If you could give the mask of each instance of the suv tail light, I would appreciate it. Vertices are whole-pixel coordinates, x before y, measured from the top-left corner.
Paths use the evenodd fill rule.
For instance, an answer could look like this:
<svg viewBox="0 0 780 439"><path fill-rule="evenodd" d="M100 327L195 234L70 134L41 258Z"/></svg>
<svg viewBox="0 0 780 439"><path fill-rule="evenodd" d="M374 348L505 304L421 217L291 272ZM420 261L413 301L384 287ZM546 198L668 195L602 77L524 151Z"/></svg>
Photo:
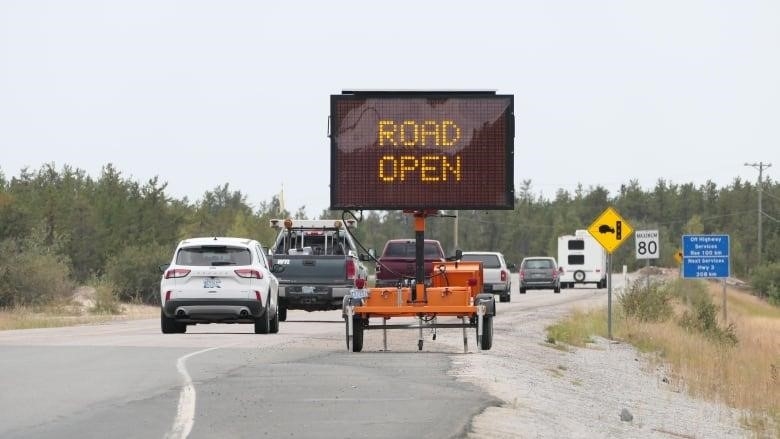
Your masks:
<svg viewBox="0 0 780 439"><path fill-rule="evenodd" d="M501 272L500 277L502 282L506 282L507 278L507 272L505 270L501 270Z"/></svg>
<svg viewBox="0 0 780 439"><path fill-rule="evenodd" d="M345 263L346 278L349 279L355 279L356 275L356 265L354 260L352 259L347 259Z"/></svg>
<svg viewBox="0 0 780 439"><path fill-rule="evenodd" d="M553 268L552 271L552 278L555 279L558 277L558 272L557 270Z"/></svg>
<svg viewBox="0 0 780 439"><path fill-rule="evenodd" d="M179 278L186 277L192 271L188 269L183 269L177 268L175 269L170 269L165 273L165 277L166 279L175 278Z"/></svg>
<svg viewBox="0 0 780 439"><path fill-rule="evenodd" d="M258 270L250 269L236 269L235 271L234 269L235 274L243 278L250 278L261 279L263 278L262 273L261 274Z"/></svg>
<svg viewBox="0 0 780 439"><path fill-rule="evenodd" d="M522 281L525 277L524 269L519 272L519 276Z"/></svg>

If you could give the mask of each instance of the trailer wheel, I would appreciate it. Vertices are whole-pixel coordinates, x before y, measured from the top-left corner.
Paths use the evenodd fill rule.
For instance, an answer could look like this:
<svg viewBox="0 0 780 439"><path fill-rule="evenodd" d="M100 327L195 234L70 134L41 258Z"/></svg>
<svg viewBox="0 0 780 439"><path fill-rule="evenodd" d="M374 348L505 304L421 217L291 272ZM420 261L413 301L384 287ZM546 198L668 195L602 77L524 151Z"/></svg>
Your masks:
<svg viewBox="0 0 780 439"><path fill-rule="evenodd" d="M489 315L483 315L483 323L481 341L481 350L490 350L492 346L493 332L493 323L492 325L493 316Z"/></svg>
<svg viewBox="0 0 780 439"><path fill-rule="evenodd" d="M364 327L362 318L357 316L353 316L353 334L352 345L351 347L353 352L361 352L363 345L363 335ZM348 335L349 328L348 324L347 317L345 317L345 339L347 344L347 348L350 349L349 340L349 333Z"/></svg>

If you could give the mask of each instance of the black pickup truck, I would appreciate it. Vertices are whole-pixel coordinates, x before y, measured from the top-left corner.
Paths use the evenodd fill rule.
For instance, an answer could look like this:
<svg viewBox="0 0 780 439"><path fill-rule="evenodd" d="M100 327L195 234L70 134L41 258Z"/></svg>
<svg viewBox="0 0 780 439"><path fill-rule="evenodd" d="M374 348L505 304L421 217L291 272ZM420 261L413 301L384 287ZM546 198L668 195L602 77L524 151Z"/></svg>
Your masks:
<svg viewBox="0 0 780 439"><path fill-rule="evenodd" d="M356 278L367 279L368 271L361 259L359 251L345 227L354 227L354 221L345 225L342 220L325 220L271 219L271 227L279 230L276 240L269 250L269 256L272 263L280 265L283 269L275 274L279 281L279 320L286 321L288 308L310 311L341 309L344 296L352 289Z"/></svg>

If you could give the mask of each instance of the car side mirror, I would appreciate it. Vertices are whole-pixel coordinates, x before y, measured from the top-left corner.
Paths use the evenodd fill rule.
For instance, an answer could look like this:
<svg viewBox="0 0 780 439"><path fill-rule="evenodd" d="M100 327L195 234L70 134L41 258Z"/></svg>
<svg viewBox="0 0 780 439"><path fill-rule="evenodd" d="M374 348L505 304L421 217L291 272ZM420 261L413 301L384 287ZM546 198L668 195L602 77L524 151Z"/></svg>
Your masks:
<svg viewBox="0 0 780 439"><path fill-rule="evenodd" d="M170 265L171 264L167 263L165 264L160 264L158 267L158 268L161 273L165 273L165 272Z"/></svg>
<svg viewBox="0 0 780 439"><path fill-rule="evenodd" d="M460 249L456 249L455 252L454 256L449 257L445 258L448 261L457 261L462 259L462 250Z"/></svg>
<svg viewBox="0 0 780 439"><path fill-rule="evenodd" d="M372 260L369 255L364 253L360 253L358 257L359 260L362 261L367 262Z"/></svg>

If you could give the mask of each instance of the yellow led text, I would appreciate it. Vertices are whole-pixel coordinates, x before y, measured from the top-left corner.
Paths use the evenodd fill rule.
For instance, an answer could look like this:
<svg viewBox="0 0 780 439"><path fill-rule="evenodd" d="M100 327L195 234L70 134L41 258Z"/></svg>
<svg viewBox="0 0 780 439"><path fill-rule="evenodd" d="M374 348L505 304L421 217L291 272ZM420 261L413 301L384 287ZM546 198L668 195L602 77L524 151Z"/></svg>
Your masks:
<svg viewBox="0 0 780 439"><path fill-rule="evenodd" d="M461 138L461 129L453 120L444 120L439 122L432 120L419 121L415 120L405 120L399 123L392 120L379 120L378 125L378 138L379 146L414 147L434 146L441 147L451 147Z"/></svg>
<svg viewBox="0 0 780 439"><path fill-rule="evenodd" d="M386 155L379 159L379 180L388 183L403 182L409 179L409 174L418 175L421 182L434 183L461 180L461 156L454 156L431 154L426 154L421 156L403 155L398 156Z"/></svg>

